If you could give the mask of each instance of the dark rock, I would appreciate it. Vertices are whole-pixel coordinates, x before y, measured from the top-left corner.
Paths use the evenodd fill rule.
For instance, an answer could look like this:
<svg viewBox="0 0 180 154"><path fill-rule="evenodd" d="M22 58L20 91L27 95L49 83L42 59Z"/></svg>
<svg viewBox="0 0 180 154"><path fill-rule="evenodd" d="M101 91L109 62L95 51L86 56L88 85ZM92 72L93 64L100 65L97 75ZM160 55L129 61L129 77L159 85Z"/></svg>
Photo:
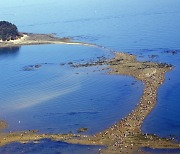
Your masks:
<svg viewBox="0 0 180 154"><path fill-rule="evenodd" d="M89 129L87 128L78 128L77 132L79 133L84 132L85 132Z"/></svg>

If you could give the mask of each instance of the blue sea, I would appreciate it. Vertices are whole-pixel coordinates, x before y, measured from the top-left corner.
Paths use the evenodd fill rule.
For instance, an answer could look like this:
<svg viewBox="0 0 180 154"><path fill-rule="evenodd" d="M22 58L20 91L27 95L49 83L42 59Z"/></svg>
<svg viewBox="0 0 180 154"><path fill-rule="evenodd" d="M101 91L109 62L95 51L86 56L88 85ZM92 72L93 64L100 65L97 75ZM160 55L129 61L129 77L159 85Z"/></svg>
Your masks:
<svg viewBox="0 0 180 154"><path fill-rule="evenodd" d="M13 48L6 48L0 49L0 118L8 122L8 128L4 131L15 131L33 129L37 129L43 133L66 133L70 132L77 133L77 129L83 127L89 128L86 134L94 134L107 128L129 113L137 104L141 96L144 87L142 83L129 76L113 75L108 75L106 70L100 71L107 66L84 68L73 68L68 64L73 63L81 63L89 61L95 61L99 57L103 56L109 58L113 56L109 53L97 48L81 46L63 45L33 45ZM8 0L4 1L0 0L0 20L5 20L16 24L20 32L41 33L47 34L52 33L59 37L69 37L75 40L104 46L115 51L121 51L137 55L138 60L143 61L165 62L174 66L173 70L166 74L164 84L159 87L158 94L157 104L152 112L147 117L142 127L143 132L156 134L162 137L172 137L176 140L180 141L180 64L180 0L109 0L104 1L100 0L50 0L22 0L14 1ZM6 147L0 148L0 152L9 153L16 150L18 154L19 144L11 144ZM77 144L69 148L82 150ZM92 147L94 151L90 153L97 153L98 147ZM51 142L43 139L42 144ZM55 147L57 145L65 143L52 143ZM60 149L63 154L69 151ZM82 153L86 152L83 150L91 147L83 147ZM55 148L51 153L56 153ZM35 69L35 65L41 66ZM43 153L41 150L36 153Z"/></svg>

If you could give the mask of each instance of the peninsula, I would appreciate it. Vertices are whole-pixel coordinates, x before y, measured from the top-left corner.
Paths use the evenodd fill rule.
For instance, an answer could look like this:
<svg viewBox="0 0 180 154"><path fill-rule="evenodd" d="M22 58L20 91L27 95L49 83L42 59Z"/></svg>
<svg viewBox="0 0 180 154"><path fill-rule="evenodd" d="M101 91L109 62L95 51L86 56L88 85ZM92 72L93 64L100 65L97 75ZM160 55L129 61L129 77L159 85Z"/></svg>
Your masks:
<svg viewBox="0 0 180 154"><path fill-rule="evenodd" d="M110 74L125 75L131 76L138 80L142 81L145 87L143 94L136 107L131 113L109 128L103 131L91 136L75 134L43 134L39 133L35 130L18 132L3 133L3 129L7 127L6 121L0 121L0 146L4 145L11 142L17 142L26 143L30 141L35 141L40 140L45 138L49 138L53 140L64 141L70 143L82 144L91 145L104 145L106 148L99 151L101 153L130 153L137 152L141 147L160 148L180 148L180 144L171 139L161 138L153 134L146 134L141 131L141 127L144 120L154 107L156 103L157 97L157 92L160 85L163 84L165 73L171 70L172 66L167 64L147 62L142 62L138 61L134 55L118 52L114 52L114 58L101 61L96 63L96 65L101 64L105 65L111 71L107 72ZM52 35L42 34L38 34L22 33L21 37L14 40L0 40L0 47L8 47L25 45L40 44L70 44L85 45L100 48L104 50L113 51L98 45L80 42L74 42L67 38L58 38ZM79 64L79 67L83 67L83 65ZM90 63L89 66L93 66Z"/></svg>

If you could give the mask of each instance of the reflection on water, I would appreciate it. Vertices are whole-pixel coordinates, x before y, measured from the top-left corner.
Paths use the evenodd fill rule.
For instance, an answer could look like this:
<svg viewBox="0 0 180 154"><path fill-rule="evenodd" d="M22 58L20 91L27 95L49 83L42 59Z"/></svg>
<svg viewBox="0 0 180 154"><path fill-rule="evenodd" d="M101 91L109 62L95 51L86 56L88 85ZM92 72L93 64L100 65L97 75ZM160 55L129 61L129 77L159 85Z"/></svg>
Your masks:
<svg viewBox="0 0 180 154"><path fill-rule="evenodd" d="M18 46L14 47L6 47L0 48L0 60L3 56L3 58L8 57L13 57L17 55L18 55L20 48L21 47Z"/></svg>

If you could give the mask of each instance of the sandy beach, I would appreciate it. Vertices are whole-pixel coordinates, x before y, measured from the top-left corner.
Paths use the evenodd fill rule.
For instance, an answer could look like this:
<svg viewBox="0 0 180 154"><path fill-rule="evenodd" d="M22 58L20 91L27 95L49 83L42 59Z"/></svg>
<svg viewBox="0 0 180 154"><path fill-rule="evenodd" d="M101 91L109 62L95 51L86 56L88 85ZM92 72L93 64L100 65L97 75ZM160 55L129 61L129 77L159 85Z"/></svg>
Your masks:
<svg viewBox="0 0 180 154"><path fill-rule="evenodd" d="M172 70L172 66L167 64L163 63L141 62L137 60L135 55L127 54L119 52L114 52L114 59L109 59L103 62L109 70L109 75L113 74L131 76L138 80L142 81L144 85L144 90L143 94L136 107L131 113L109 128L92 136L71 134L39 134L36 130L17 132L4 133L0 132L0 146L4 145L11 142L18 142L25 143L29 141L35 141L46 138L49 138L53 140L59 140L64 141L70 143L74 143L90 145L103 145L108 148L98 151L101 153L130 153L137 152L141 147L160 148L180 148L180 144L176 142L171 139L161 138L153 134L146 134L142 133L141 128L143 121L152 110L156 104L157 96L157 92L160 85L163 84L165 75L168 71ZM108 50L105 48L97 45L80 42L74 42L67 38L57 38L52 35L40 34L24 34L24 35L21 39L13 41L4 42L0 42L0 47L8 47L25 45L40 44L65 44L84 45L101 48L101 49ZM0 121L0 130L5 129L7 125L4 121ZM107 51L113 52L109 50Z"/></svg>

